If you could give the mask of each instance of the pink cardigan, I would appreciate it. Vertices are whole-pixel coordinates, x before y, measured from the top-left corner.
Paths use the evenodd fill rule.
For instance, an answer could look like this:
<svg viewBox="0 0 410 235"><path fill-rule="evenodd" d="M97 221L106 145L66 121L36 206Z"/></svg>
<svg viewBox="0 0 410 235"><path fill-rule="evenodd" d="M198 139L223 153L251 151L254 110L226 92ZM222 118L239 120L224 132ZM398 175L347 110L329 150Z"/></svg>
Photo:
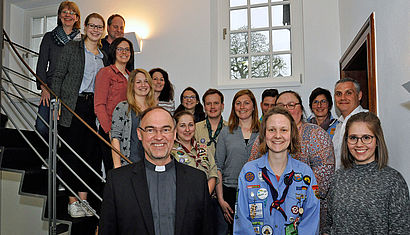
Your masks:
<svg viewBox="0 0 410 235"><path fill-rule="evenodd" d="M111 129L112 114L117 104L122 101L126 101L127 82L127 78L117 69L115 65L111 65L101 69L96 76L95 86L94 103L94 107L95 113L100 123L100 125L107 134ZM126 74L129 74L128 70Z"/></svg>

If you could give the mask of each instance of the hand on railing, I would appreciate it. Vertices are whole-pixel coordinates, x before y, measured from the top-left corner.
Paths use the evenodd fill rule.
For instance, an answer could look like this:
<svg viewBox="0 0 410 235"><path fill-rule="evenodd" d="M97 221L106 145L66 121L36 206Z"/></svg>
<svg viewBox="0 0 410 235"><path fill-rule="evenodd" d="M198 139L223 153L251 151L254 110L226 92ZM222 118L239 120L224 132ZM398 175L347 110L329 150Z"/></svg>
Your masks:
<svg viewBox="0 0 410 235"><path fill-rule="evenodd" d="M42 84L41 87L41 91L42 89L40 100L40 105L42 104L48 107L49 107L50 97L50 93Z"/></svg>

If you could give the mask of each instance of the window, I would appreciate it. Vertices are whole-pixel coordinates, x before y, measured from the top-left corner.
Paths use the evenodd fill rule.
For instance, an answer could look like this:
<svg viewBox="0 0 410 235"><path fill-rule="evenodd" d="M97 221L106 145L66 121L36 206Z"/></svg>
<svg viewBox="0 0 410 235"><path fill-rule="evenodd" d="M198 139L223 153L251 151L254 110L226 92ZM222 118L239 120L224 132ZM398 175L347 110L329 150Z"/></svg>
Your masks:
<svg viewBox="0 0 410 235"><path fill-rule="evenodd" d="M222 36L218 41L218 82L218 86L238 87L287 86L300 85L302 81L303 63L303 50L302 45L303 41L302 26L302 0L226 0L221 2L218 7L219 27L218 37L222 32Z"/></svg>
<svg viewBox="0 0 410 235"><path fill-rule="evenodd" d="M30 49L34 51L39 52L40 50L40 45L42 40L45 33L50 31L54 29L57 25L57 15L51 15L53 16L49 16L35 17L31 18L31 22L30 26L31 28L30 33L31 31L30 40ZM38 57L33 55L29 57L29 64L31 68L35 71L36 65L37 65ZM35 82L31 82L31 88L33 91L37 91L37 87Z"/></svg>

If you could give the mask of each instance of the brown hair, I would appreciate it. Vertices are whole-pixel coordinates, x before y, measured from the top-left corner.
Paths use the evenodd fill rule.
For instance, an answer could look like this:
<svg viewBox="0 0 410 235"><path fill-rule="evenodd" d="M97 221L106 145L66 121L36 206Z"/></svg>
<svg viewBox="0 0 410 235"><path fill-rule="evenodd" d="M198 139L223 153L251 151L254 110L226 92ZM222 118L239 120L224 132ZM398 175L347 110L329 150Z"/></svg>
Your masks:
<svg viewBox="0 0 410 235"><path fill-rule="evenodd" d="M140 73L144 74L147 79L148 83L150 87L150 90L145 99L145 104L146 102L147 107L152 107L156 105L156 102L154 96L154 91L152 87L152 79L148 72L146 70L142 69L134 69L129 75L128 83L127 88L127 100L129 105L128 109L128 113L132 110L138 115L143 112L139 106L136 101L135 96L135 91L134 91L136 75Z"/></svg>
<svg viewBox="0 0 410 235"><path fill-rule="evenodd" d="M73 28L79 29L81 28L80 23L81 25L81 19L80 12L79 8L75 2L69 1L63 1L59 6L58 11L57 24L60 26L62 26L62 22L60 18L59 17L62 12L64 8L68 8L70 10L75 12L77 16L78 21L74 23Z"/></svg>
<svg viewBox="0 0 410 235"><path fill-rule="evenodd" d="M387 165L388 161L388 151L380 121L378 117L374 114L370 112L361 112L350 117L347 122L341 149L342 150L341 155L341 161L345 169L347 169L352 167L355 160L348 148L347 138L349 135L349 130L352 124L355 123L360 122L367 125L368 129L374 134L376 141L375 160L378 164L378 168L381 169Z"/></svg>
<svg viewBox="0 0 410 235"><path fill-rule="evenodd" d="M174 118L176 123L178 123L179 120L182 116L187 115L191 116L194 121L194 115L190 112L185 110L181 110L183 111L180 111L174 114L173 118Z"/></svg>
<svg viewBox="0 0 410 235"><path fill-rule="evenodd" d="M269 117L277 114L285 116L289 121L290 122L291 130L291 138L290 143L287 149L288 149L290 154L294 154L300 151L300 145L298 129L296 124L291 114L285 109L281 107L274 107L274 108L270 110L264 115L263 116L259 137L260 144L259 149L260 154L262 155L269 151L266 142L266 131L267 127L266 124Z"/></svg>
<svg viewBox="0 0 410 235"><path fill-rule="evenodd" d="M104 29L105 27L105 23L104 19L100 14L96 13L93 13L89 14L86 18L84 22L84 26L87 27L88 25L88 23L91 18L95 18L100 19L103 23ZM102 48L101 39L101 37L98 42L99 49L100 48ZM83 39L84 41L87 37L87 34L85 32Z"/></svg>
<svg viewBox="0 0 410 235"><path fill-rule="evenodd" d="M260 123L258 117L258 110L256 101L255 97L252 92L248 89L244 89L237 92L234 97L232 103L231 111L228 123L230 133L233 133L233 130L237 128L239 125L239 119L236 114L235 111L235 103L238 98L244 95L247 95L251 100L253 104L253 108L254 108L252 115L252 121L251 128L253 132L258 132L260 127Z"/></svg>

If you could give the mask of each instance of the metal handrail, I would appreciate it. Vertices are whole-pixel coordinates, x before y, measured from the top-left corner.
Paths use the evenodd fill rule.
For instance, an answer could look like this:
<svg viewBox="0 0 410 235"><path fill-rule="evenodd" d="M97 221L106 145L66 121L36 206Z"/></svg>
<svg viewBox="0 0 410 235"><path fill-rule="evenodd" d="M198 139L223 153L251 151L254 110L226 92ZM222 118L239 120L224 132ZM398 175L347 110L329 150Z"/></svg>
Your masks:
<svg viewBox="0 0 410 235"><path fill-rule="evenodd" d="M39 56L39 53L23 46L14 42L10 41L8 37L6 37L5 36L4 41L10 43L8 44L12 44L17 47L37 56ZM3 31L5 35L5 31L3 29Z"/></svg>
<svg viewBox="0 0 410 235"><path fill-rule="evenodd" d="M8 70L8 71L20 76L27 80L34 82L36 82L36 80L24 74L18 72L12 69L8 68L4 66L3 67L4 69Z"/></svg>
<svg viewBox="0 0 410 235"><path fill-rule="evenodd" d="M12 49L23 64L29 71L32 75L36 77L36 78L44 87L44 88L48 90L52 96L56 97L56 99L60 99L61 104L74 116L81 122L95 135L108 146L122 158L126 161L131 164L132 162L126 157L116 148L113 146L106 140L100 135L90 126L76 113L66 104L55 94L55 92L50 89L47 85L30 67L24 60L18 52L16 48L14 47L13 43L9 43ZM10 42L10 39L8 35L3 28L3 33L5 37L6 40Z"/></svg>
<svg viewBox="0 0 410 235"><path fill-rule="evenodd" d="M25 91L34 95L39 96L39 94L29 89L17 84L15 84L16 86ZM2 80L10 84L11 83L10 81L3 78L1 78ZM3 68L4 70L4 67Z"/></svg>

